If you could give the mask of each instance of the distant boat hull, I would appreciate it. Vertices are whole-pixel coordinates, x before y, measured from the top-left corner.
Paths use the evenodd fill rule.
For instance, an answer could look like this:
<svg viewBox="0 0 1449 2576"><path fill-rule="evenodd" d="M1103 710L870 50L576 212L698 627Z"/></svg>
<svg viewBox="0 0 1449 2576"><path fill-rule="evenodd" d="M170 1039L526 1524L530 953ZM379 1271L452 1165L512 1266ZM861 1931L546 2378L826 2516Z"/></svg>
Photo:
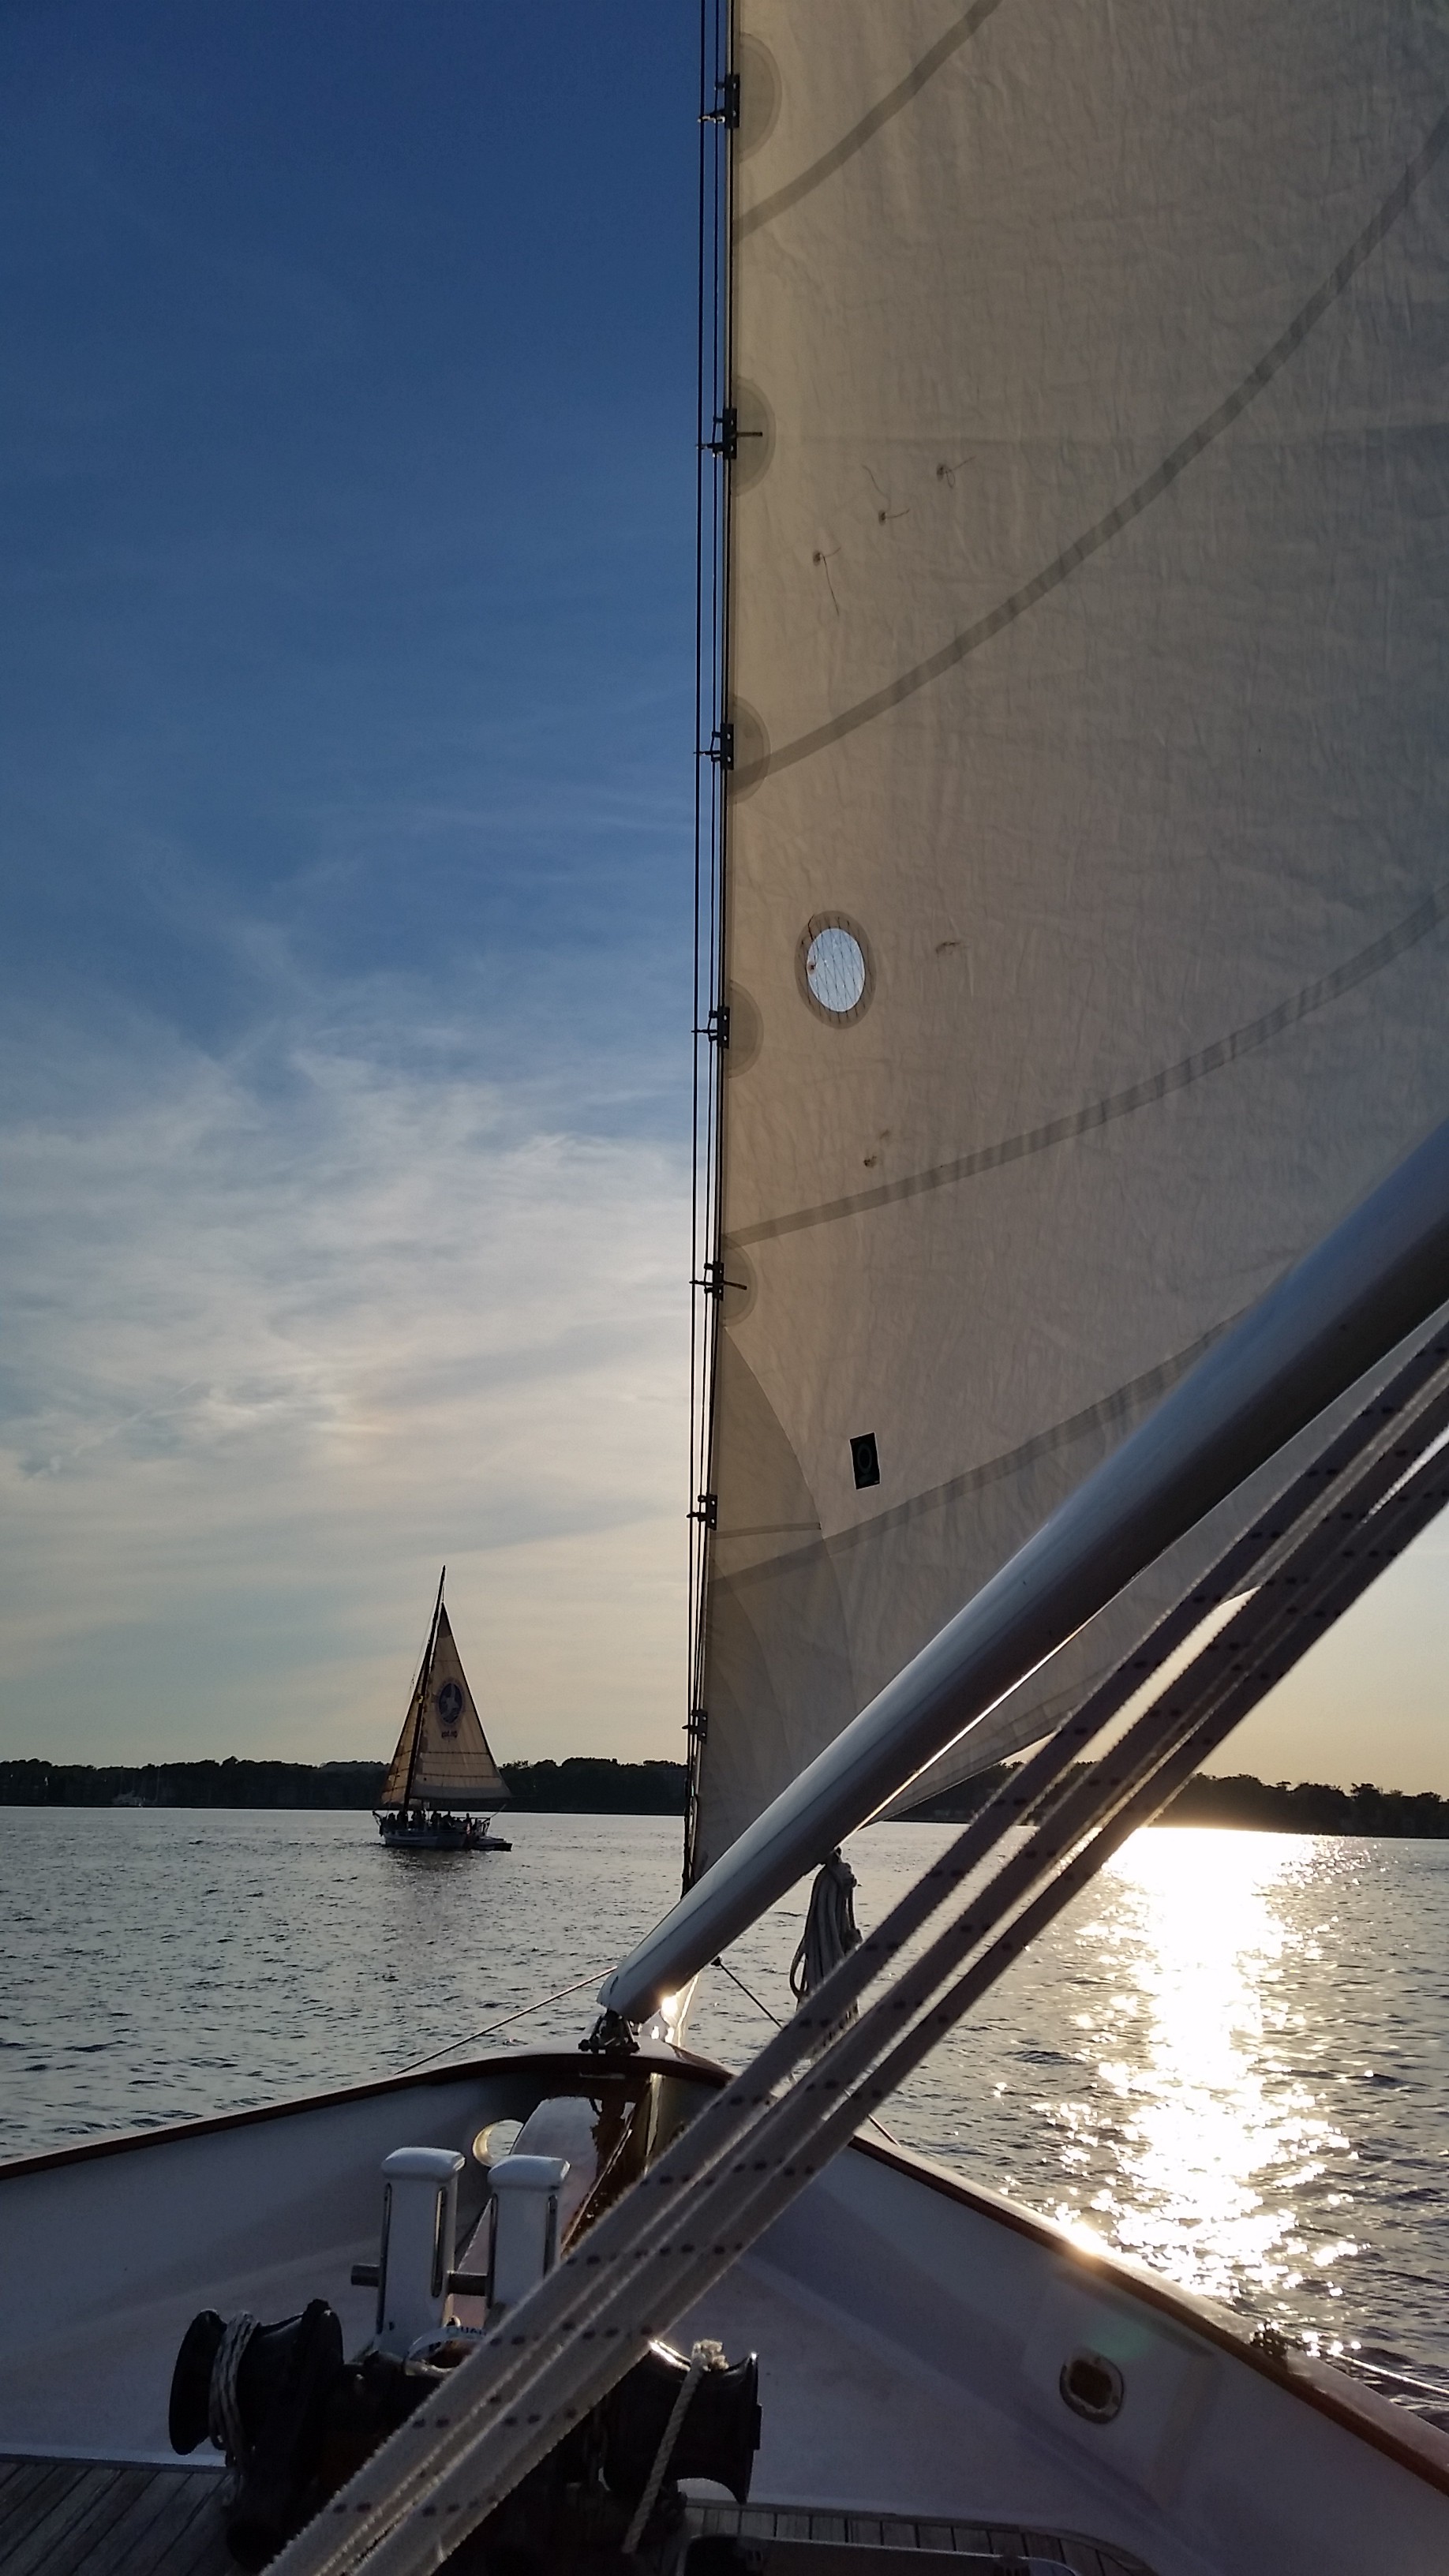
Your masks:
<svg viewBox="0 0 1449 2576"><path fill-rule="evenodd" d="M385 1848L414 1852L509 1852L512 1848L510 1840L489 1833L487 1821L480 1822L472 1818L448 1814L429 1815L425 1821L415 1823L401 1813L385 1813L378 1816L379 1829Z"/></svg>

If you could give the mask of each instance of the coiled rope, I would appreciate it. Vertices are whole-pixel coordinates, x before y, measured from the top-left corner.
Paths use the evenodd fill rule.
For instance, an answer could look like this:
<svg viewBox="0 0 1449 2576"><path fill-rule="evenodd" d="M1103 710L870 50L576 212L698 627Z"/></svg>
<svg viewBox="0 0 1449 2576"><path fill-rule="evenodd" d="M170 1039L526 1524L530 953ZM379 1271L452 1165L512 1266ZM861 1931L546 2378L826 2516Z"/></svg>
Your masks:
<svg viewBox="0 0 1449 2576"><path fill-rule="evenodd" d="M238 2386L240 2368L259 2323L255 2316L243 2310L227 2322L212 2365L208 2394L208 2431L213 2445L224 2454L229 2476L223 2499L230 2502L249 2447L240 2409Z"/></svg>
<svg viewBox="0 0 1449 2576"><path fill-rule="evenodd" d="M860 1943L861 1935L854 1916L853 1898L857 1880L838 1847L821 1866L813 1885L804 1929L791 1963L789 1978L791 1990L798 2002L817 1992L827 1977Z"/></svg>

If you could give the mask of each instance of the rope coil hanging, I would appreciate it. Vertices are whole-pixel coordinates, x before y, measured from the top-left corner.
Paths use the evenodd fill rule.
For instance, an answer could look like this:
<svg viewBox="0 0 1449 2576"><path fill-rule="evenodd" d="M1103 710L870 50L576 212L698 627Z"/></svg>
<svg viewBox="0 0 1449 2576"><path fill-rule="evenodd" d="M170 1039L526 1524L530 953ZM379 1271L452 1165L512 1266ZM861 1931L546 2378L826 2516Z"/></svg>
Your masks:
<svg viewBox="0 0 1449 2576"><path fill-rule="evenodd" d="M855 1875L837 1847L822 1865L813 1884L804 1930L789 1967L790 1988L799 2003L817 1991L831 1972L860 1945L861 1935L854 1914Z"/></svg>

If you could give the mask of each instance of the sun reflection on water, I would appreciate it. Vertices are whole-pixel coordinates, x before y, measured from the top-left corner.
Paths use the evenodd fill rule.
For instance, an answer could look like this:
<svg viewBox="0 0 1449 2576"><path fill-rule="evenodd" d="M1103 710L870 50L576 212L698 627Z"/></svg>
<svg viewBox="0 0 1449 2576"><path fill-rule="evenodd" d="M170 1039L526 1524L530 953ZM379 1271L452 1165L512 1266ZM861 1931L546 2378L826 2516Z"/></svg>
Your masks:
<svg viewBox="0 0 1449 2576"><path fill-rule="evenodd" d="M1332 2301L1341 2299L1341 2269L1359 2250L1350 2227L1352 2145L1328 2096L1341 2069L1322 2065L1325 2030L1310 2030L1305 1994L1331 1926L1338 1861L1309 1839L1188 1828L1134 1836L1057 1941L1057 1999L1073 2034L1079 2079L1033 2107L1057 2137L1057 2173L1076 2187L1055 2202L1056 2218L1079 2231L1084 2226L1199 2293L1270 2313L1296 2312L1300 2331L1326 2352L1344 2347ZM1305 2299L1321 2324L1306 2324Z"/></svg>
<svg viewBox="0 0 1449 2576"><path fill-rule="evenodd" d="M1449 1843L1167 1827L1140 1832L937 2047L891 2102L887 2124L901 2141L1057 2220L1082 2242L1129 2253L1181 2285L1327 2352L1449 2376L1446 2275L1449 2205ZM849 1842L860 1922L878 1925L929 1859L949 1849L955 1826L875 1825ZM746 1982L781 2018L790 2008L786 1975L800 1913L783 1903L734 1953ZM759 2014L719 1977L705 1980L696 2044L739 2062L759 2038Z"/></svg>
<svg viewBox="0 0 1449 2576"><path fill-rule="evenodd" d="M1103 1880L1107 1903L1076 1927L1080 1969L1094 1989L1091 2003L1072 2017L1096 2073L1095 2100L1067 2100L1040 2107L1061 2126L1064 2163L1097 2173L1086 2207L1117 2244L1203 2292L1226 2300L1247 2277L1269 2295L1299 2288L1308 2267L1325 2276L1355 2250L1353 2238L1315 2227L1311 2243L1298 2218L1302 2195L1323 2193L1330 2167L1351 2153L1350 2142L1294 2062L1303 2018L1283 1991L1284 1954L1291 1946L1300 1961L1317 1956L1316 1929L1291 1921L1283 1900L1317 1874L1315 1845L1285 1838L1176 1828L1134 1837ZM1112 2105L1116 2171L1101 2179L1103 2105Z"/></svg>

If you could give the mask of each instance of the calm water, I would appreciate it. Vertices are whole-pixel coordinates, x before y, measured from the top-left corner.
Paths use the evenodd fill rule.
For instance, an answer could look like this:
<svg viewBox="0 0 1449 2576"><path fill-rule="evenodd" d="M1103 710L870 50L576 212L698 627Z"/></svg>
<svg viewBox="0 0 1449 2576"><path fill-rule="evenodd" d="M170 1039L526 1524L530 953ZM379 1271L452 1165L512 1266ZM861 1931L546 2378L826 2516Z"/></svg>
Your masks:
<svg viewBox="0 0 1449 2576"><path fill-rule="evenodd" d="M1422 2371L1449 2386L1449 1846L1167 1830L1142 1834L890 2107L896 2136L1238 2308L1280 2322L1315 2346ZM678 1828L665 1819L516 1817L511 1858L385 1854L366 1815L0 1809L0 1896L8 1928L0 2039L0 2155L374 2076L458 2043L550 1992L596 1976L664 1909L678 1886ZM862 1922L874 1920L950 1834L949 1828L874 1827L851 1844ZM707 1972L690 2034L697 2047L737 2064L765 2035L762 2016L717 1972ZM730 1958L764 2004L783 2014L798 1911L769 1916ZM516 2022L498 2040L578 2037L591 2013L589 1988Z"/></svg>

